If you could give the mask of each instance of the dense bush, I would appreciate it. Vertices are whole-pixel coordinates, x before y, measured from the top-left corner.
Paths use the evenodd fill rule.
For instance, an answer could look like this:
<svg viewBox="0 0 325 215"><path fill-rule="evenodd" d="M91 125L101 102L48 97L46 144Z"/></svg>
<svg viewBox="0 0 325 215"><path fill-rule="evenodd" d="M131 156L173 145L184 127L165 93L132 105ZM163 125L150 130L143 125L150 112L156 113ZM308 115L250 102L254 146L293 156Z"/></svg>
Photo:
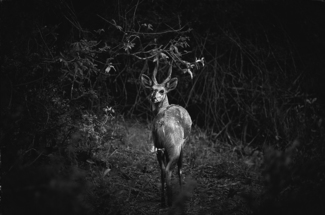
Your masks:
<svg viewBox="0 0 325 215"><path fill-rule="evenodd" d="M53 205L47 205L55 214L94 213L100 211L95 205L103 207L98 196L109 196L112 205L121 204L124 193L119 193L116 183L103 178L113 169L132 165L121 160L123 156L137 161L138 166L145 158L114 154L121 145L128 149L133 143L144 142L146 134L139 136L140 131L136 130L131 138L125 118L136 118L140 121L150 121L152 118L145 92L137 81L141 73L151 73L156 62L160 61L159 80L163 77L168 63L173 63L173 74L180 79L178 89L168 95L171 103L177 103L188 109L196 125L190 145L189 164L193 169L205 166L204 154L208 156L210 161L221 162L217 154L233 152L239 155L237 162L243 162L255 170L261 170L265 189L261 196L260 208L252 208L255 213L271 213L268 209L285 213L285 205L299 212L300 208L293 205L304 201L301 196L312 196L311 200L306 202L308 208L320 207L324 188L324 144L323 101L305 86L307 75L298 66L297 55L290 40L285 40L285 32L266 25L260 26L254 17L246 17L246 7L239 3L226 4L207 2L168 5L162 1L144 2L120 1L115 5L105 2L95 5L85 11L83 3L34 0L31 4L17 1L6 4L1 11L1 101L1 166L3 174L3 191L8 212L19 214L20 210L14 208L15 201L27 208L57 199L64 198L56 203L70 210L57 211ZM150 150L145 146L140 144L138 153ZM195 141L204 143L205 150L195 145ZM40 206L35 212L42 213L48 209ZM86 178L93 182L92 187L80 178ZM118 209L110 208L106 213L117 213ZM108 186L108 191L100 191L101 186ZM193 190L194 182L190 180L189 190ZM122 197L114 199L109 192ZM219 8L219 13L212 13L215 7ZM104 174L100 173L97 168L104 168ZM148 166L141 168L145 175ZM191 194L183 193L186 197L178 199L186 199ZM23 203L24 197L31 201ZM84 173L83 169L89 170L89 174ZM15 200L16 194L22 198ZM131 192L140 192L135 188ZM267 32L261 36L260 31ZM84 204L91 201L93 205ZM96 11L94 15L88 11Z"/></svg>

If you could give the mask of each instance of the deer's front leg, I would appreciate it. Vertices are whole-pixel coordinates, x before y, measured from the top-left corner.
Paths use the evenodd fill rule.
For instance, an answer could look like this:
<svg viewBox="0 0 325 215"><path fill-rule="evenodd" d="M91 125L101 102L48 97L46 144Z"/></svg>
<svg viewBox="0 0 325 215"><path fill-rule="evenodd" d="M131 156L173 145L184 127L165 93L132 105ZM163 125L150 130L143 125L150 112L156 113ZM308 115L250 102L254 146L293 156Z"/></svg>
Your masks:
<svg viewBox="0 0 325 215"><path fill-rule="evenodd" d="M165 181L166 175L165 168L163 151L160 149L158 150L157 151L157 157L159 164L161 172L161 206L164 207L166 206L165 197L165 192L164 194L165 188Z"/></svg>

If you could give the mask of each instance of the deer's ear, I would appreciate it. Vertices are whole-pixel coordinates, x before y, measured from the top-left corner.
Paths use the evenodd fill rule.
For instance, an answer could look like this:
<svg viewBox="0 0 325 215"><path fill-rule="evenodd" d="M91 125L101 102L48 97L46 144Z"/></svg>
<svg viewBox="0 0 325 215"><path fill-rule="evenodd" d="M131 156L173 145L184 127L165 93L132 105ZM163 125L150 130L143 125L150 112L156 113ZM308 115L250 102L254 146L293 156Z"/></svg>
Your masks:
<svg viewBox="0 0 325 215"><path fill-rule="evenodd" d="M178 83L178 79L176 77L174 78L173 78L166 83L166 88L168 92L175 89L176 88Z"/></svg>
<svg viewBox="0 0 325 215"><path fill-rule="evenodd" d="M147 75L143 74L141 76L141 81L142 85L146 88L151 88L152 86L152 81Z"/></svg>

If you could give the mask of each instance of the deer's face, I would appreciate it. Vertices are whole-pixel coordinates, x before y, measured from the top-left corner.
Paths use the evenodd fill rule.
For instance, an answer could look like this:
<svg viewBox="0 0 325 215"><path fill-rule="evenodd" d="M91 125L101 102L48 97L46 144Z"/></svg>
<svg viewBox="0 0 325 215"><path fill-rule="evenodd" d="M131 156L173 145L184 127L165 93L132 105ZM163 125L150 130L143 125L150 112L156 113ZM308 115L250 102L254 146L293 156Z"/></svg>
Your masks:
<svg viewBox="0 0 325 215"><path fill-rule="evenodd" d="M146 75L142 74L141 77L141 81L144 87L145 87L151 90L150 99L152 103L159 103L164 101L167 96L167 93L172 90L176 88L178 80L177 78L173 78L167 81L166 83L164 82L161 84L156 84Z"/></svg>
<svg viewBox="0 0 325 215"><path fill-rule="evenodd" d="M157 85L153 85L151 88L152 91L150 96L151 102L155 103L159 103L163 101L167 95L167 91L165 87L166 86Z"/></svg>
<svg viewBox="0 0 325 215"><path fill-rule="evenodd" d="M178 78L172 78L171 80L172 68L172 64L170 64L170 65L167 78L160 84L158 84L156 77L158 69L159 61L157 61L157 65L154 70L153 73L152 79L147 76L148 75L142 74L141 77L141 82L144 87L150 89L151 91L150 97L150 101L154 104L163 103L166 98L167 98L167 93L172 90L176 88L178 82ZM168 99L167 102L168 104Z"/></svg>

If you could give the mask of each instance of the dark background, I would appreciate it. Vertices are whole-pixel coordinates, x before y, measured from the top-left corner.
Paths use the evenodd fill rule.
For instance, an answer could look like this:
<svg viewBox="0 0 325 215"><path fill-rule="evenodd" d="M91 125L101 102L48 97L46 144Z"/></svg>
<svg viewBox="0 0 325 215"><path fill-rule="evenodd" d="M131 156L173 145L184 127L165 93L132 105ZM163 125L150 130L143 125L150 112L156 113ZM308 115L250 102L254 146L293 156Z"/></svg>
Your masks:
<svg viewBox="0 0 325 215"><path fill-rule="evenodd" d="M155 48L161 46L160 52L169 55L168 62L173 61L173 73L179 80L177 89L169 94L169 101L184 106L189 112L197 129L204 132L207 142L214 147L227 146L232 152L247 156L263 154L263 166L259 170L261 176L259 183L264 185L263 195L265 200L248 214L273 214L261 208L275 208L285 214L284 205L300 205L304 195L312 197L303 211L299 207L289 211L305 213L321 208L320 202L324 197L324 173L325 39L325 3L321 1L220 1L216 0L188 1L133 1L121 0L81 1L43 0L19 1L0 1L1 131L1 167L4 198L1 204L7 204L7 212L18 215L21 211L13 206L20 205L33 213L32 201L46 205L54 199L62 198L61 205L72 210L53 210L53 214L89 214L77 201L70 202L88 182L75 172L71 175L70 167L81 167L91 159L101 168L108 168L108 162L92 156L102 149L103 142L109 142L109 151L114 149L115 141L123 141L123 134L117 132L119 123L125 123L125 119L147 123L152 120L146 91L140 86L139 77L142 72L150 74L154 67L151 57L157 54ZM51 185L44 187L36 186L43 181L62 182L68 189ZM92 212L106 214L100 208L88 205ZM161 59L160 79L167 62ZM46 190L45 198L36 197L42 188ZM36 213L48 213L48 209L41 207ZM185 69L191 69L193 80L186 74ZM202 136L195 132L193 139L201 140ZM179 53L172 52L170 47L178 47ZM194 61L204 57L204 65ZM291 192L289 197L283 194L287 189ZM51 186L58 191L51 194ZM71 186L70 181L79 181ZM99 135L102 142L96 142ZM299 196L292 201L294 195Z"/></svg>

